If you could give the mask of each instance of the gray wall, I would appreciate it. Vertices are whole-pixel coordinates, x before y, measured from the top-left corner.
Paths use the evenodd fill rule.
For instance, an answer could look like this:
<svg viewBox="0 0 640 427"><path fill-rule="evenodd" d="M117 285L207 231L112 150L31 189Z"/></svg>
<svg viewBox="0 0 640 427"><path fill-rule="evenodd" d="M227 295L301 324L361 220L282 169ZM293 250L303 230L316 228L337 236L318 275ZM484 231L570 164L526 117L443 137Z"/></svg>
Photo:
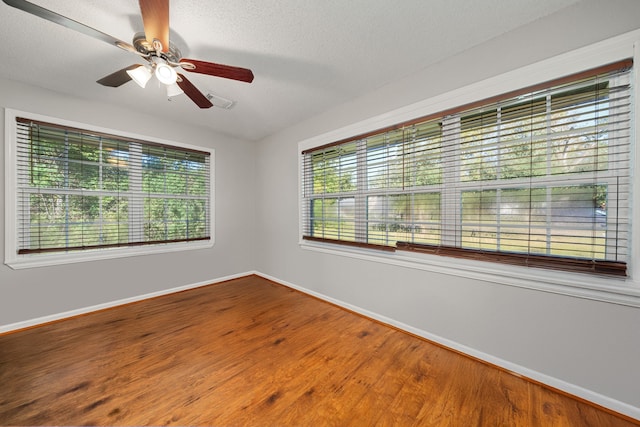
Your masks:
<svg viewBox="0 0 640 427"><path fill-rule="evenodd" d="M255 266L255 253L252 245L245 244L254 234L255 199L254 195L255 169L252 165L256 144L214 134L207 130L165 121L154 121L152 117L100 104L65 97L49 91L0 79L0 106L142 135L207 147L215 148L215 245L212 249L195 250L19 270L14 270L0 263L0 326L29 320L173 288L192 284L253 270ZM0 187L2 206L4 206L4 147L0 152ZM4 209L0 209L0 241L4 241ZM4 139L4 109L0 124L0 138ZM4 243L0 247L0 256L4 261Z"/></svg>
<svg viewBox="0 0 640 427"><path fill-rule="evenodd" d="M258 143L258 220L262 237L257 270L295 285L436 335L487 354L640 408L640 332L640 309L435 273L304 250L298 246L298 142L446 92L640 27L640 0L615 1L586 1L483 44L401 81L393 83L348 104L340 106Z"/></svg>
<svg viewBox="0 0 640 427"><path fill-rule="evenodd" d="M337 107L254 145L176 123L155 123L151 117L97 103L68 98L45 90L0 80L0 107L8 107L134 133L216 148L216 245L211 249L117 259L16 271L0 264L0 326L254 270L258 271L489 354L640 408L640 355L640 309L531 290L302 250L298 245L298 142L303 140L424 99L640 27L640 0L588 0L486 43L350 103ZM0 150L0 200L4 200L4 150ZM4 138L4 121L0 121L0 138ZM0 208L0 223L4 224L4 210ZM4 246L0 244L0 256L4 258Z"/></svg>

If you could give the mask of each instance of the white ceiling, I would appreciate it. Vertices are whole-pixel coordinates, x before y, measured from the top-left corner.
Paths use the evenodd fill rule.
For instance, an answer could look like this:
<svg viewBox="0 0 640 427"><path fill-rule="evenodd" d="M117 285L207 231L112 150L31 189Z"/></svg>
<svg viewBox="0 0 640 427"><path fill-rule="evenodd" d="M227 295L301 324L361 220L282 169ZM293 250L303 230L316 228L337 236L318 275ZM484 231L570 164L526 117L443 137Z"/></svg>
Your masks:
<svg viewBox="0 0 640 427"><path fill-rule="evenodd" d="M237 102L231 110L215 108L200 110L184 94L169 102L153 79L143 90L132 81L118 88L103 87L94 81L139 60L137 56L100 41L0 3L1 77L47 88L79 98L90 98L140 111L158 118L207 127L218 132L249 140L259 140L332 107L358 97L501 34L555 12L580 0L172 0L170 9L171 40L182 52L184 57L243 67L252 69L256 79L250 84L192 73L184 73L204 93L212 93ZM128 42L135 33L143 30L137 2L133 0L33 0L34 3Z"/></svg>

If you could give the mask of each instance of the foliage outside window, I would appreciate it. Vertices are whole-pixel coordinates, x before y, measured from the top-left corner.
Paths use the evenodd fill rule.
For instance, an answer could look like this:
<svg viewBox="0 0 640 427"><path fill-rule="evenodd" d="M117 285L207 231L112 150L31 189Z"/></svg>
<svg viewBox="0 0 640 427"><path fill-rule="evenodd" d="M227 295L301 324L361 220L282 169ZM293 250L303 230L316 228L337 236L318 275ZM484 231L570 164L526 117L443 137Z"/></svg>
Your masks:
<svg viewBox="0 0 640 427"><path fill-rule="evenodd" d="M22 255L53 252L62 252L210 240L210 153L105 134L17 117L16 121L17 185L17 254Z"/></svg>
<svg viewBox="0 0 640 427"><path fill-rule="evenodd" d="M303 238L368 247L383 247L514 264L619 275L625 275L629 244L630 152L630 61L616 64L466 107L462 107L302 152L303 187Z"/></svg>

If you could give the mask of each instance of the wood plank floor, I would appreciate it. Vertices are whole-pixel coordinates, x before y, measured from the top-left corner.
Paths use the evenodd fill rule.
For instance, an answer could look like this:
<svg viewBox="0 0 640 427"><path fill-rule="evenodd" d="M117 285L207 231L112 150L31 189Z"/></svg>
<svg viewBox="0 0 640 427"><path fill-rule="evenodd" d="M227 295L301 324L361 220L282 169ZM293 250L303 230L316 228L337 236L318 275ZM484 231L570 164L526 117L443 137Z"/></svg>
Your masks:
<svg viewBox="0 0 640 427"><path fill-rule="evenodd" d="M157 425L270 426L412 426L630 426L639 424L438 346L255 276L248 277L140 302L0 336L0 425Z"/></svg>

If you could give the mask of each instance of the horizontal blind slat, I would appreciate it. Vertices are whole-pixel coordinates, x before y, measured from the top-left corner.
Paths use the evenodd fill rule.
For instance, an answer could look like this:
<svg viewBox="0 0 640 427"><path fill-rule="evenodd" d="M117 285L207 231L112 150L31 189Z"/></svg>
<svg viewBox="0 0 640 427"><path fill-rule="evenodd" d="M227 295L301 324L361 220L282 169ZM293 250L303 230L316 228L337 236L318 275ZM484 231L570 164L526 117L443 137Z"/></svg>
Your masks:
<svg viewBox="0 0 640 427"><path fill-rule="evenodd" d="M55 124L16 118L16 138L18 199L17 212L19 236L18 254L34 254L38 253L186 242L210 239L210 168L209 153L197 150L85 131Z"/></svg>
<svg viewBox="0 0 640 427"><path fill-rule="evenodd" d="M456 240L460 248L489 250L498 253L522 252L532 256L558 256L625 263L628 249L630 119L629 60L619 64L557 80L558 86L536 85L531 93L520 91L512 98L494 97L489 104L480 102L425 118L407 122L349 139L303 151L302 160L304 236L313 236L317 233L335 239L390 245L402 240L440 245Z"/></svg>

